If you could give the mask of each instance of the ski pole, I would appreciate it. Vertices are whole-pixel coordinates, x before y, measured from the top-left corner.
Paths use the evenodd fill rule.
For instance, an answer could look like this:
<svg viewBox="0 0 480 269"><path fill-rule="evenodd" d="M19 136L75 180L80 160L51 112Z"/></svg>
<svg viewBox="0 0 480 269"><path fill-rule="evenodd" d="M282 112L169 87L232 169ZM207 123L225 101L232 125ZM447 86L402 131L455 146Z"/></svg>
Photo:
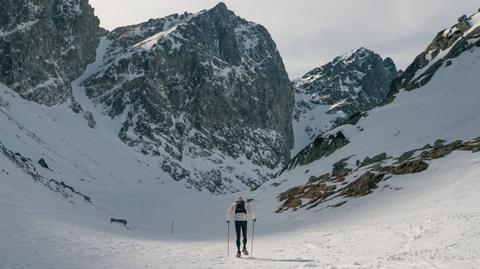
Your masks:
<svg viewBox="0 0 480 269"><path fill-rule="evenodd" d="M255 221L253 221L252 234L251 249L251 256L253 256L253 245L254 237L255 225Z"/></svg>
<svg viewBox="0 0 480 269"><path fill-rule="evenodd" d="M229 226L230 222L228 220L227 222L227 258L229 255Z"/></svg>

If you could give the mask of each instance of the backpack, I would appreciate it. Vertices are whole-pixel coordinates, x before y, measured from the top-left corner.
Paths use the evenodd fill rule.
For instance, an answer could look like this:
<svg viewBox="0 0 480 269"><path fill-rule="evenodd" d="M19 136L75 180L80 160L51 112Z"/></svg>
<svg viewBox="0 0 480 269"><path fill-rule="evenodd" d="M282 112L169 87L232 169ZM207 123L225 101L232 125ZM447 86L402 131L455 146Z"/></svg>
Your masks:
<svg viewBox="0 0 480 269"><path fill-rule="evenodd" d="M235 210L235 214L240 213L244 213L246 214L247 212L245 206L245 201L240 201L240 202L236 204Z"/></svg>

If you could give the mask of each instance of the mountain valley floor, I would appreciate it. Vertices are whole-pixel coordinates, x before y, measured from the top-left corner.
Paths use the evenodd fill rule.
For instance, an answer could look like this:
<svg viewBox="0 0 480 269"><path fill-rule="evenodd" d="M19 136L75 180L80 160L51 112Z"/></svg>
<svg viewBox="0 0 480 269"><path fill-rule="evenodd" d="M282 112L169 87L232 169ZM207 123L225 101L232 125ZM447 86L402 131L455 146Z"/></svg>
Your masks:
<svg viewBox="0 0 480 269"><path fill-rule="evenodd" d="M3 268L344 268L476 268L480 267L480 181L480 154L455 152L445 158L433 161L429 170L422 173L395 178L381 184L375 192L368 196L351 200L342 207L328 210L287 212L280 215L261 210L272 206L272 201L262 200L262 194L253 192L258 204L253 256L239 259L234 257L234 232L230 229L230 256L227 258L226 224L221 222L224 212L208 204L203 205L220 216L211 219L211 223L195 221L197 217L191 211L191 222L183 224L173 235L169 235L169 224L159 228L159 233L143 233L134 228L128 229L105 222L98 223L99 215L78 213L89 209L67 203L62 197L37 184L18 170L4 157L0 155L0 162L2 166L0 211L4 217L0 223L0 263ZM251 225L250 221L248 247L250 248Z"/></svg>

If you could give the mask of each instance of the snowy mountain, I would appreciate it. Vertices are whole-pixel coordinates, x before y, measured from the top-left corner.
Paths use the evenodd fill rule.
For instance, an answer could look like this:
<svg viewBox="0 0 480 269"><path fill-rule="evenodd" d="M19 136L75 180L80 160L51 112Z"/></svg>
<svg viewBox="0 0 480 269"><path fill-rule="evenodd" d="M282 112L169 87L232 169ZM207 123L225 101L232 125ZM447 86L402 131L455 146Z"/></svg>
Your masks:
<svg viewBox="0 0 480 269"><path fill-rule="evenodd" d="M402 191L393 186L406 175L419 173L417 178L430 171L430 166L440 159L460 151L476 154L480 151L480 91L478 91L480 66L480 13L468 17L464 17L455 25L440 32L425 51L421 53L399 78L393 83L388 100L381 106L352 118L344 124L318 136L315 141L301 151L289 164L275 181L265 188L270 189L265 193L272 193L277 188L276 195L271 199L279 199L280 205L276 208L277 212L284 212L289 210L308 209L320 210L339 207L352 202L354 198L369 195L373 196L383 191Z"/></svg>
<svg viewBox="0 0 480 269"><path fill-rule="evenodd" d="M294 155L311 142L318 135L330 129L347 118L360 112L368 110L384 102L390 90L390 83L397 75L396 66L390 58L383 58L374 52L364 48L360 48L352 54L337 57L332 61L307 73L301 78L294 81L296 103L295 107L293 123L295 135L295 145L292 155Z"/></svg>
<svg viewBox="0 0 480 269"><path fill-rule="evenodd" d="M291 118L293 107L293 91L282 61L274 42L264 27L237 17L221 3L211 9L192 14L173 15L162 19L151 20L142 24L118 28L107 35L102 42L102 54L90 76L80 83L84 87L89 99L104 113L123 122L119 134L122 141L146 155L156 156L164 170L176 181L184 180L199 190L206 189L215 193L236 191L257 186L270 179L275 172L288 161L293 141Z"/></svg>
<svg viewBox="0 0 480 269"><path fill-rule="evenodd" d="M416 59L390 91L389 103L349 118L345 123L317 137L290 162L279 176L254 190L241 193L250 200L257 217L254 245L249 221L248 247L254 257L232 258L234 229L230 226L230 256L227 256L225 210L236 194L215 195L186 188L200 188L218 192L245 189L245 181L216 182L214 187L198 178L174 181L164 161L166 157L188 171L233 163L232 175L246 171L263 174L276 170L268 168L275 156L283 156L288 135L280 136L276 155L269 155L269 142L247 145L242 150L243 134L226 131L226 137L214 132L227 113L231 128L239 128L239 122L282 135L283 126L290 125L294 97L287 80L284 85L281 60L261 27L241 20L221 6L195 14L176 15L138 25L119 28L103 37L89 66L64 89L67 93L48 95L54 98L29 98L24 91L1 79L0 86L0 211L4 217L0 223L0 265L7 268L251 268L476 268L480 262L479 168L480 156L480 90L480 49L479 45L480 13L460 21L463 30L447 29L431 44L447 44L429 55L421 68ZM279 113L267 104L274 86L291 99ZM197 95L203 103L182 96L174 85L183 85L189 94L198 80L210 96ZM225 97L220 82L235 90L249 86L265 90L237 98L235 91ZM256 72L245 70L241 62L255 60L255 53L272 52L271 57L255 66ZM173 148L183 134L194 130L204 140L193 140L186 134L183 151ZM233 158L224 146L219 141L232 144L245 157ZM267 127L249 121L251 113L270 119ZM185 102L203 106L197 118ZM266 114L255 110L252 101L265 103ZM261 131L244 135L246 140L263 137ZM253 161L260 155L267 164L247 162L249 151ZM238 29L251 25L254 30L217 32L221 29ZM233 32L238 46L220 46L222 40L230 44ZM203 154L193 161L199 141ZM12 24L1 33L23 29ZM225 157L221 163L211 160L214 155ZM228 100L232 111L219 105ZM124 220L126 225L112 222L113 218ZM209 32L214 34L207 41L201 38ZM228 80L237 74L246 79ZM251 41L254 34L259 35L258 43ZM261 78L277 76L275 82ZM270 120L283 114L283 121ZM218 74L225 74L228 79L219 79ZM166 84L172 91L162 91ZM273 49L256 49L255 45ZM422 81L417 88L409 86ZM277 106L284 101L276 99Z"/></svg>
<svg viewBox="0 0 480 269"><path fill-rule="evenodd" d="M23 98L44 105L69 106L70 110L61 113L76 113L85 120L78 128L109 129L111 139L118 139L135 150L134 156L146 155L156 161L155 166L165 173L167 178L184 182L187 187L217 193L227 193L256 187L268 180L289 160L293 139L291 120L294 103L293 90L281 58L267 30L261 26L238 17L222 3L211 9L194 14L176 14L160 19L153 19L141 24L123 27L107 32L98 27L99 23L87 1L49 1L38 3L31 1L5 1L0 28L1 67L0 82L16 92Z"/></svg>

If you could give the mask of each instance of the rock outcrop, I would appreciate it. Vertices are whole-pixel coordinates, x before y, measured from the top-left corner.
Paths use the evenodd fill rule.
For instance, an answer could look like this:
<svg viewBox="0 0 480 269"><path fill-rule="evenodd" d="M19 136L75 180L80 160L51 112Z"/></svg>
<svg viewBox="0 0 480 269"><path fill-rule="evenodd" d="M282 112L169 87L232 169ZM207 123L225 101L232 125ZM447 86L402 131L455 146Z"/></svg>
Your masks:
<svg viewBox="0 0 480 269"><path fill-rule="evenodd" d="M451 65L453 59L474 46L480 47L480 25L478 22L480 19L480 12L468 17L465 15L458 19L458 23L450 27L439 32L425 50L417 56L411 65L397 78L393 81L387 102L393 100L395 94L402 89L410 91L421 87L427 84L441 67L447 67Z"/></svg>
<svg viewBox="0 0 480 269"><path fill-rule="evenodd" d="M298 166L305 165L322 158L328 156L337 150L343 147L349 143L349 141L342 132L337 132L339 133L328 135L321 135L316 138L312 143L297 154L288 164L283 170L282 172L286 170L290 170Z"/></svg>
<svg viewBox="0 0 480 269"><path fill-rule="evenodd" d="M370 109L384 102L389 92L391 83L398 73L394 62L389 58L384 59L379 55L365 48L361 48L350 55L336 57L332 62L312 70L294 82L296 101L293 123L295 127L295 154L310 142L318 135L334 127L351 116Z"/></svg>
<svg viewBox="0 0 480 269"><path fill-rule="evenodd" d="M81 74L87 65L95 60L95 53L100 39L99 35L103 32L99 26L99 22L87 0L44 0L40 1L24 0L0 0L0 82L6 85L17 92L24 98L45 105L54 105L64 103L70 100L72 95L71 82Z"/></svg>

